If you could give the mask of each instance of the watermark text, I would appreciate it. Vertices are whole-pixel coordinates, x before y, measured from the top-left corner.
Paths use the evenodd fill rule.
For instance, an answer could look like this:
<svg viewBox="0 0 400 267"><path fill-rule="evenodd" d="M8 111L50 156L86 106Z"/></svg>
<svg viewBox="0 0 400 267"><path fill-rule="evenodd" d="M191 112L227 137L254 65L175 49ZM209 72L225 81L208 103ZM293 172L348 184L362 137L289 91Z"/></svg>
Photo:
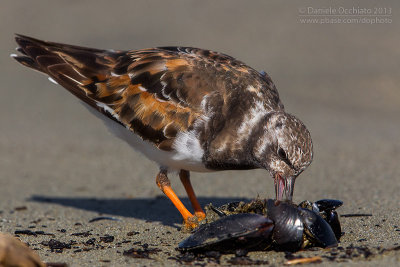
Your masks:
<svg viewBox="0 0 400 267"><path fill-rule="evenodd" d="M318 7L306 6L308 7L300 7L298 10L298 22L302 24L388 24L392 23L392 13L393 11L391 7L376 7L366 8L357 6L349 7L340 6Z"/></svg>

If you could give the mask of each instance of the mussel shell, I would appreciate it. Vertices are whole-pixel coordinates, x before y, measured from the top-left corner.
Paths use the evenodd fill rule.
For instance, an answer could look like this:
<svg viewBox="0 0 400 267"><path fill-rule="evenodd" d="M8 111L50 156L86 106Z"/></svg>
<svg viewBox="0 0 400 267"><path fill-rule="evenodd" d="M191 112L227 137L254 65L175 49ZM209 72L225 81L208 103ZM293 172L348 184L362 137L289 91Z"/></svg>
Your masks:
<svg viewBox="0 0 400 267"><path fill-rule="evenodd" d="M313 203L313 210L319 212L322 217L326 220L331 227L336 236L337 240L339 240L342 234L341 227L339 219L339 216L335 210L339 207L343 205L343 202L339 200L329 199L323 199L317 201Z"/></svg>
<svg viewBox="0 0 400 267"><path fill-rule="evenodd" d="M337 240L339 240L342 235L341 225L339 220L339 216L336 211L332 211L328 214L327 214L325 219L331 227L334 233Z"/></svg>
<svg viewBox="0 0 400 267"><path fill-rule="evenodd" d="M284 202L277 202L271 199L267 200L267 216L273 221L275 225L272 237L273 241L278 249L287 250L297 250L302 247L303 239L303 232L304 226L297 207L292 204Z"/></svg>
<svg viewBox="0 0 400 267"><path fill-rule="evenodd" d="M299 212L299 216L300 216L305 228L305 232L308 240L309 239L314 243L322 247L332 247L337 246L337 240L335 234L330 226L327 221L320 216L317 212L310 210L302 208L298 208Z"/></svg>
<svg viewBox="0 0 400 267"><path fill-rule="evenodd" d="M327 212L332 211L343 205L343 202L339 200L329 199L322 199L313 203L313 210L314 210L318 212Z"/></svg>
<svg viewBox="0 0 400 267"><path fill-rule="evenodd" d="M202 225L190 236L178 244L178 249L183 250L200 250L204 249L211 250L217 250L223 252L235 251L237 248L246 249L250 249L264 245L266 248L270 242L270 235L274 226L271 220L264 216L256 214L242 213L244 214L236 214L224 217L212 223Z"/></svg>

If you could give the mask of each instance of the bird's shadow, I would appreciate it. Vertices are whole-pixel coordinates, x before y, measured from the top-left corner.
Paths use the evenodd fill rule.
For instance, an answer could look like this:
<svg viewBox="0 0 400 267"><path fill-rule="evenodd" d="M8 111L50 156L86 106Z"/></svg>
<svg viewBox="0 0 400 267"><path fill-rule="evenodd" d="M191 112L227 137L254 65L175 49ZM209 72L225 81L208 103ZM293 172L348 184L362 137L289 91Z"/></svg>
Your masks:
<svg viewBox="0 0 400 267"><path fill-rule="evenodd" d="M55 204L63 206L92 211L111 216L119 216L139 219L149 221L160 222L164 225L176 227L182 223L182 218L177 210L167 198L163 196L152 198L100 198L78 197L58 197L50 196L34 195L28 199L30 201ZM199 202L203 207L211 202L214 206L219 206L230 202L241 201L249 201L249 199L241 198L234 198L224 197L220 198L214 197L198 197ZM181 198L182 201L186 207L191 207L188 198Z"/></svg>

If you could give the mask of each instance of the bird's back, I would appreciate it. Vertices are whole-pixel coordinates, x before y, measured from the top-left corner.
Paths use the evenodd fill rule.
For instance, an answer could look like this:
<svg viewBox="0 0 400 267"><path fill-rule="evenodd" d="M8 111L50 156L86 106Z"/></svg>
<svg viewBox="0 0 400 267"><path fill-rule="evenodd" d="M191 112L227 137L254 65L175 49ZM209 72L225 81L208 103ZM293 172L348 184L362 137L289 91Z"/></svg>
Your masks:
<svg viewBox="0 0 400 267"><path fill-rule="evenodd" d="M18 51L22 54L14 58L24 65L44 73L56 82L64 87L84 102L137 135L158 149L164 151L171 151L187 145L187 137L192 133L197 135L201 149L207 150L212 142L223 146L237 137L236 129L243 135L248 127L255 123L260 113L283 109L276 88L267 74L261 74L234 58L217 52L187 47L165 47L126 51L102 50L43 41L17 34L16 40L19 45ZM219 138L225 139L225 144L217 139ZM225 138L231 136L231 140Z"/></svg>

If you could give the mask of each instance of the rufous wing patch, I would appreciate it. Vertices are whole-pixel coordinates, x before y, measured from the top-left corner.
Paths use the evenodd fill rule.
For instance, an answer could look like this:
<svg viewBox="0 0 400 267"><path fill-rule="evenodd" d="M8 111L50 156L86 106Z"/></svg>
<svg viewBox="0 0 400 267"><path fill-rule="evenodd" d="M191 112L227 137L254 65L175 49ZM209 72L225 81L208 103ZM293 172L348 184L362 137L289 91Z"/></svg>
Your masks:
<svg viewBox="0 0 400 267"><path fill-rule="evenodd" d="M201 106L201 102L204 96L217 88L210 80L215 80L216 69L207 69L213 66L207 58L210 52L198 49L178 47L155 48L127 51L115 51L81 47L44 41L25 36L19 35L15 38L19 46L20 56L15 56L16 60L25 65L48 75L56 82L64 87L83 101L137 134L142 138L153 143L161 149L169 150L175 138L180 131L189 131L193 126L195 121L204 115ZM218 60L223 60L225 56L215 54Z"/></svg>
<svg viewBox="0 0 400 267"><path fill-rule="evenodd" d="M149 92L140 84L132 84L129 75L119 75L107 77L97 76L94 79L86 80L82 86L83 90L87 90L93 98L108 105L113 112L113 116L119 120L125 127L138 134L145 140L151 141L161 149L166 150L170 150L174 139L178 131L187 131L200 114L188 107L184 107L171 101L160 101L155 94Z"/></svg>

